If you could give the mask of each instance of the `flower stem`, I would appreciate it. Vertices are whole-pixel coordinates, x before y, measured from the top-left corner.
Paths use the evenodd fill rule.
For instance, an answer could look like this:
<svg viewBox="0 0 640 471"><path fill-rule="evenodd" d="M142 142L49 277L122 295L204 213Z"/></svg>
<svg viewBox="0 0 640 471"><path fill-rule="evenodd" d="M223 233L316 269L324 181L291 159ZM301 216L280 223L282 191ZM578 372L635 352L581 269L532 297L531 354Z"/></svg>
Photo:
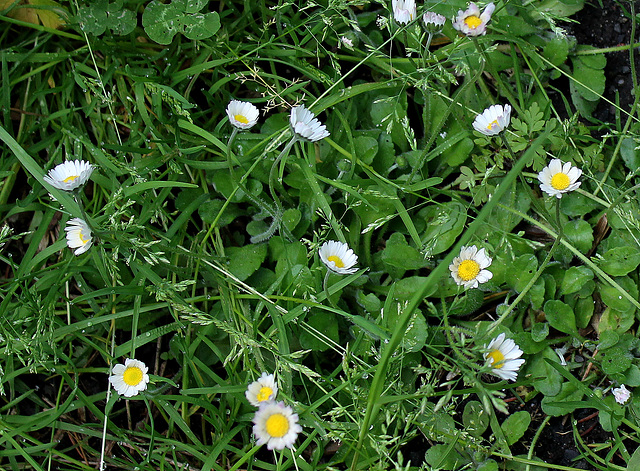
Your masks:
<svg viewBox="0 0 640 471"><path fill-rule="evenodd" d="M286 155L288 155L292 147L298 139L297 135L294 133L293 137L287 144L282 151L275 160L271 168L269 175L269 187L270 193L276 205L276 211L281 210L282 206L280 198L277 195L275 191L275 184L276 180L275 178L276 170L280 162L284 157ZM281 182L281 177L277 179L279 186L278 190L280 190L283 195L288 198L285 192Z"/></svg>

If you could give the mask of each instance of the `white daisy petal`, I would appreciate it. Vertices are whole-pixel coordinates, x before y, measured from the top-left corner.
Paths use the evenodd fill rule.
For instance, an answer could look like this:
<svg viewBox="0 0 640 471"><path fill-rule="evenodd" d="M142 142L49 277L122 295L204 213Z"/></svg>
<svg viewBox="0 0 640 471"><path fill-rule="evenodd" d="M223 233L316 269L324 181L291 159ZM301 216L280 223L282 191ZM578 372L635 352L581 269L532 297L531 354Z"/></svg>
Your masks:
<svg viewBox="0 0 640 471"><path fill-rule="evenodd" d="M617 403L622 405L626 403L629 399L631 395L630 391L625 388L627 387L623 384L618 388L614 388L612 391L613 394Z"/></svg>
<svg viewBox="0 0 640 471"><path fill-rule="evenodd" d="M355 266L358 259L357 255L349 248L347 244L337 241L327 241L319 248L319 255L323 263L332 271L338 274L353 274L359 269Z"/></svg>
<svg viewBox="0 0 640 471"><path fill-rule="evenodd" d="M321 124L314 114L308 110L302 105L292 108L290 116L290 125L293 132L299 137L311 142L315 142L329 136L331 134L326 130L326 126Z"/></svg>
<svg viewBox="0 0 640 471"><path fill-rule="evenodd" d="M92 244L92 234L91 230L86 222L79 218L73 218L67 222L65 229L68 248L75 249L74 254L76 255L80 255L88 251Z"/></svg>
<svg viewBox="0 0 640 471"><path fill-rule="evenodd" d="M392 6L394 18L399 24L407 24L414 20L417 16L417 12L415 0L392 0Z"/></svg>
<svg viewBox="0 0 640 471"><path fill-rule="evenodd" d="M457 30L468 36L478 36L486 34L486 30L487 24L490 20L495 8L495 4L491 3L486 6L484 12L480 13L480 10L475 3L471 3L466 11L459 10L457 16L453 22L453 27Z"/></svg>
<svg viewBox="0 0 640 471"><path fill-rule="evenodd" d="M423 18L425 28L429 33L434 34L440 32L443 28L446 21L446 17L437 13L429 11L429 12L424 13Z"/></svg>
<svg viewBox="0 0 640 471"><path fill-rule="evenodd" d="M283 450L285 447L292 448L298 434L303 431L298 422L298 415L293 413L291 406L285 406L284 402L276 403L270 400L269 402L261 403L253 419L253 433L257 440L257 445L261 445L266 444L269 450Z"/></svg>
<svg viewBox="0 0 640 471"><path fill-rule="evenodd" d="M275 400L278 390L273 374L263 373L260 378L249 385L245 394L248 401L254 406L259 407L262 403Z"/></svg>
<svg viewBox="0 0 640 471"><path fill-rule="evenodd" d="M490 136L498 134L504 130L510 124L511 106L507 104L504 107L500 105L493 105L484 110L482 114L477 115L473 123L473 126L475 130L485 135Z"/></svg>
<svg viewBox="0 0 640 471"><path fill-rule="evenodd" d="M577 189L582 184L576 180L583 174L578 167L572 167L571 163L569 162L563 164L561 160L557 159L553 159L538 175L541 190L552 196L556 196L557 198L561 198L563 194Z"/></svg>
<svg viewBox="0 0 640 471"><path fill-rule="evenodd" d="M52 169L43 177L44 181L56 188L61 190L70 191L74 190L85 184L90 177L94 170L94 166L87 161L68 160Z"/></svg>
<svg viewBox="0 0 640 471"><path fill-rule="evenodd" d="M484 269L491 265L492 259L486 255L484 248L479 251L475 245L468 247L462 247L459 256L454 258L449 267L452 276L455 282L466 289L477 288L480 283L484 283L492 278L492 272Z"/></svg>
<svg viewBox="0 0 640 471"><path fill-rule="evenodd" d="M247 130L254 126L257 122L259 117L259 110L252 103L235 100L232 100L228 105L226 110L230 123L237 128L241 130Z"/></svg>
<svg viewBox="0 0 640 471"><path fill-rule="evenodd" d="M125 397L131 397L146 389L150 379L147 373L149 368L142 362L134 359L126 359L125 364L116 364L112 369L112 373L109 378L110 381L117 393Z"/></svg>
<svg viewBox="0 0 640 471"><path fill-rule="evenodd" d="M491 341L485 348L487 350L484 354L484 358L487 366L492 368L491 373L503 379L507 380L516 381L518 372L525 360L520 358L523 352L515 343L512 339L505 339L506 335L503 333Z"/></svg>

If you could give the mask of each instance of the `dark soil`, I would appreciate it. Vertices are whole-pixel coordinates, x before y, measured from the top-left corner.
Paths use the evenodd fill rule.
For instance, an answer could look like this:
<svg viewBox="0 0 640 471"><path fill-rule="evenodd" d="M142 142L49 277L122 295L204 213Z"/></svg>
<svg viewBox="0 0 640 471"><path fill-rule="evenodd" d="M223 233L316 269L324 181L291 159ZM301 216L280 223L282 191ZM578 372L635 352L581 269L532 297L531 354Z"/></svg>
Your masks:
<svg viewBox="0 0 640 471"><path fill-rule="evenodd" d="M599 1L593 0L572 17L576 22L568 25L568 32L576 38L578 44L590 45L599 48L613 47L630 44L632 40L631 35L632 23L630 19L630 2L621 2L613 0L601 0L602 6ZM611 52L606 54L607 63L605 69L606 83L604 97L614 103L618 103L623 110L629 111L635 98L629 50L618 52ZM593 115L597 119L604 122L616 122L616 107L602 99ZM636 50L634 54L636 70L640 70L640 56ZM636 1L636 13L640 11L640 1ZM636 42L638 36L636 30Z"/></svg>

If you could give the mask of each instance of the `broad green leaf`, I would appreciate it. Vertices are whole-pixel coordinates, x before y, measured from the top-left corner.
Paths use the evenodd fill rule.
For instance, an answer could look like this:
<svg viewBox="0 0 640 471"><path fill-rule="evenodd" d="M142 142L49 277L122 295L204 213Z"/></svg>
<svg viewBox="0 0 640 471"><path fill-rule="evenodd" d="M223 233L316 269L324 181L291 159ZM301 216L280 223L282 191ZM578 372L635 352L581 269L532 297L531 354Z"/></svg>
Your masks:
<svg viewBox="0 0 640 471"><path fill-rule="evenodd" d="M465 206L457 202L450 202L444 204L432 205L423 210L418 213L419 217L426 221L427 226L424 232L421 236L424 248L427 255L435 255L443 252L453 245L457 238L463 230L467 217Z"/></svg>
<svg viewBox="0 0 640 471"><path fill-rule="evenodd" d="M335 314L328 312L324 312L311 315L307 322L309 328L301 331L299 339L302 349L310 349L314 351L325 351L332 345L322 337L325 336L336 343L339 342L339 335L338 322Z"/></svg>
<svg viewBox="0 0 640 471"><path fill-rule="evenodd" d="M420 252L407 244L406 240L404 235L396 232L391 235L381 256L383 262L392 266L408 270L418 269L423 267L428 263Z"/></svg>
<svg viewBox="0 0 640 471"><path fill-rule="evenodd" d="M572 58L573 68L573 78L570 83L571 87L581 96L586 100L593 102L598 101L604 92L606 79L603 68L594 68L590 65L596 62L592 59L596 56L580 56ZM605 55L600 55L603 59Z"/></svg>
<svg viewBox="0 0 640 471"><path fill-rule="evenodd" d="M601 269L610 275L615 276L622 276L626 275L637 268L640 263L640 253L636 248L629 246L623 246L619 247L615 247L609 250L602 256L603 258L599 264Z"/></svg>
<svg viewBox="0 0 640 471"><path fill-rule="evenodd" d="M198 0L174 0L166 5L156 0L152 0L145 8L142 19L143 27L151 39L160 44L169 45L176 34L183 33L188 39L199 40L213 36L220 28L219 16L217 12L197 13L209 2Z"/></svg>
<svg viewBox="0 0 640 471"><path fill-rule="evenodd" d="M573 293L581 289L586 282L594 277L592 270L584 266L575 266L569 268L564 275L561 286L561 293L564 295Z"/></svg>
<svg viewBox="0 0 640 471"><path fill-rule="evenodd" d="M584 253L588 252L591 248L593 243L593 230L589 223L581 219L570 221L563 227L564 234L571 243L573 245L580 251Z"/></svg>
<svg viewBox="0 0 640 471"><path fill-rule="evenodd" d="M600 352L600 360L602 371L608 375L625 372L631 365L632 358L629 352L622 348L616 346Z"/></svg>
<svg viewBox="0 0 640 471"><path fill-rule="evenodd" d="M562 386L560 393L555 396L545 396L542 400L541 405L542 409L547 415L554 416L560 416L568 414L583 406L581 402L580 402L584 394L581 390L571 383L565 382Z"/></svg>
<svg viewBox="0 0 640 471"><path fill-rule="evenodd" d="M511 265L511 272L513 276L507 278L506 282L518 293L522 292L526 286L535 274L538 266L538 262L536 258L533 254L523 254L514 260Z"/></svg>
<svg viewBox="0 0 640 471"><path fill-rule="evenodd" d="M571 307L563 302L558 300L548 300L544 305L544 310L547 320L552 327L564 333L577 335L577 330L574 313Z"/></svg>
<svg viewBox="0 0 640 471"><path fill-rule="evenodd" d="M543 49L543 56L554 65L559 66L565 63L567 59L569 50L569 41L567 37L557 35L546 44Z"/></svg>
<svg viewBox="0 0 640 471"><path fill-rule="evenodd" d="M560 392L563 381L562 375L554 368L545 361L545 359L555 363L560 363L557 355L549 346L543 350L542 354L534 355L529 365L525 364L527 367L527 373L531 374L533 378L533 386L545 396L555 396Z"/></svg>
<svg viewBox="0 0 640 471"><path fill-rule="evenodd" d="M517 443L524 434L527 431L531 421L530 413L526 411L517 411L509 416L501 425L501 427L509 445Z"/></svg>
<svg viewBox="0 0 640 471"><path fill-rule="evenodd" d="M465 431L466 431L475 437L480 437L488 428L490 419L483 406L479 401L469 401L464 408L462 418Z"/></svg>
<svg viewBox="0 0 640 471"><path fill-rule="evenodd" d="M359 136L354 139L354 146L357 157L367 164L371 165L378 151L378 140L372 137L368 136Z"/></svg>
<svg viewBox="0 0 640 471"><path fill-rule="evenodd" d="M137 21L136 15L133 11L123 8L123 0L115 0L112 4L107 0L97 0L88 4L79 6L78 11L78 18L80 27L83 31L97 36L103 34L107 28L111 29L114 34L121 35L126 35L130 33L135 29Z"/></svg>
<svg viewBox="0 0 640 471"><path fill-rule="evenodd" d="M226 249L226 254L229 259L228 266L229 271L241 281L245 280L259 268L265 259L267 254L267 244L252 244L241 247L230 247Z"/></svg>

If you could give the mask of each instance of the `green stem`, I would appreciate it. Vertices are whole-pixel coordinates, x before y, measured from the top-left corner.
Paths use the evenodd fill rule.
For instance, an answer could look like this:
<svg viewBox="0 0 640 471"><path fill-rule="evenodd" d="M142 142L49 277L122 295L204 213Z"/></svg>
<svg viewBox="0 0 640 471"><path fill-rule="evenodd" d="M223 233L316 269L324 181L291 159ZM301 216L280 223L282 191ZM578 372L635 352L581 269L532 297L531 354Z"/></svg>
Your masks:
<svg viewBox="0 0 640 471"><path fill-rule="evenodd" d="M280 198L277 195L275 191L275 178L276 170L280 162L284 157L286 155L288 155L292 147L298 140L298 136L294 133L293 137L287 144L282 151L275 160L271 168L269 175L269 187L270 193L276 205L276 211L281 212L282 206ZM282 178L281 176L277 179L280 187L277 189L281 190L281 193L286 196L285 192L281 182Z"/></svg>

